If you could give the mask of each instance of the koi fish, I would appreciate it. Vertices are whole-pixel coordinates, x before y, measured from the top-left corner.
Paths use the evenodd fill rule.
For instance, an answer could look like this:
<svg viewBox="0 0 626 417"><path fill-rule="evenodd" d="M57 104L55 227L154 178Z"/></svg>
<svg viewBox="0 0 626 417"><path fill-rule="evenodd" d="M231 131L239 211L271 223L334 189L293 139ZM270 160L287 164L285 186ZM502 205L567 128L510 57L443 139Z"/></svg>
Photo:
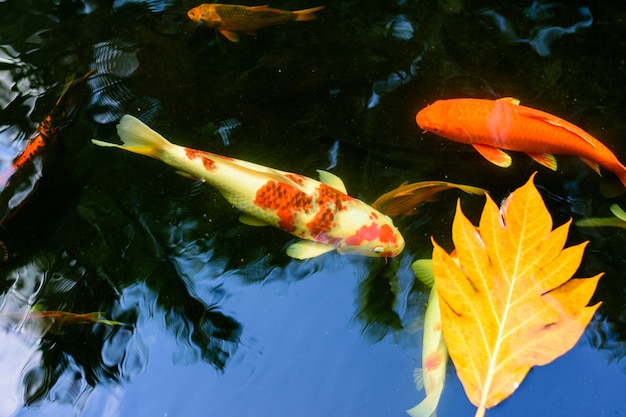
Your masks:
<svg viewBox="0 0 626 417"><path fill-rule="evenodd" d="M271 8L265 5L261 6L248 6L225 4L203 4L188 11L188 17L194 21L216 29L229 40L233 42L239 42L239 35L235 32L242 31L248 33L252 33L257 30L272 25L277 25L292 21L308 21L316 19L315 12L322 10L326 6L322 6L296 11L290 11Z"/></svg>
<svg viewBox="0 0 626 417"><path fill-rule="evenodd" d="M124 325L124 323L117 321L107 319L104 312L77 313L62 311L50 311L42 310L39 305L35 305L22 313L0 313L0 317L8 318L9 320L23 322L23 321L38 322L38 327L45 328L47 332L54 333L61 333L60 328L63 326L73 324L84 324L99 323L112 326Z"/></svg>
<svg viewBox="0 0 626 417"><path fill-rule="evenodd" d="M302 239L288 247L287 254L296 259L311 258L333 250L343 254L356 254L375 257L394 257L403 251L405 241L390 218L361 201L347 195L343 182L331 173L319 170L321 182L298 174L281 171L253 163L173 144L133 116L125 115L116 128L123 145L95 140L91 140L94 144L106 147L114 147L158 159L175 168L186 176L204 181L215 187L234 206L244 213L240 218L243 223L256 226L272 225Z"/></svg>
<svg viewBox="0 0 626 417"><path fill-rule="evenodd" d="M77 313L62 311L49 311L41 310L39 306L35 306L26 314L26 318L33 320L36 319L42 320L40 319L50 320L58 324L77 324L100 323L110 325L124 325L121 322L107 319L105 317L105 313L101 312Z"/></svg>
<svg viewBox="0 0 626 417"><path fill-rule="evenodd" d="M579 127L548 113L535 109L519 105L519 100L509 98L493 99L461 99L439 100L418 112L416 116L416 121L420 128L451 140L472 145L480 154L495 165L505 168L511 166L511 157L501 149L524 152L537 162L553 170L557 169L557 162L553 154L561 154L577 156L600 175L600 166L614 173L626 187L626 168L606 146Z"/></svg>
<svg viewBox="0 0 626 417"><path fill-rule="evenodd" d="M457 188L469 194L477 194L484 195L487 191L477 187L440 181L424 181L409 184L406 182L402 183L399 187L382 195L370 205L374 208L389 216L408 215L418 214L416 206L424 202L433 200L433 195L441 191Z"/></svg>
<svg viewBox="0 0 626 417"><path fill-rule="evenodd" d="M69 77L61 94L52 110L39 125L36 131L27 143L23 151L5 168L0 171L0 211L0 225L4 223L17 212L35 187L41 176L42 165L36 160L42 157L46 150L55 145L60 132L68 123L68 119L73 109L74 94L96 70L91 70L78 80L73 80L73 76ZM6 245L0 241L0 261L6 261L8 256ZM35 172L26 172L33 168Z"/></svg>
<svg viewBox="0 0 626 417"><path fill-rule="evenodd" d="M428 417L436 415L436 411L445 383L448 354L442 331L442 324L438 298L433 276L432 263L431 259L419 259L412 264L412 269L416 277L428 285L432 285L424 320L422 351L422 368L414 369L414 379L418 390L425 388L426 398L406 412L412 417Z"/></svg>

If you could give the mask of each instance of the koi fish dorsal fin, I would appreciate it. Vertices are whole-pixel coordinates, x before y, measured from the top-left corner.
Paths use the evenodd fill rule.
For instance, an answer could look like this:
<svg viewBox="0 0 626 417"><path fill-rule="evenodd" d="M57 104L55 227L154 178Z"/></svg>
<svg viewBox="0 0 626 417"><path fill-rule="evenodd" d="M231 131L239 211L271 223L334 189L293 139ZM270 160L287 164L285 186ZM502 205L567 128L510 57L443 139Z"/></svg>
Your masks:
<svg viewBox="0 0 626 417"><path fill-rule="evenodd" d="M503 168L507 168L511 165L512 161L510 155L500 149L491 146L480 144L472 144L473 147L486 159L490 162L498 166Z"/></svg>
<svg viewBox="0 0 626 417"><path fill-rule="evenodd" d="M575 125L567 121L545 112L525 106L519 106L515 111L520 116L534 119L566 130L579 137L593 147L597 148L598 140L582 129Z"/></svg>
<svg viewBox="0 0 626 417"><path fill-rule="evenodd" d="M333 245L310 241L303 240L292 244L288 247L286 251L287 255L293 258L302 260L311 258L316 257L336 249Z"/></svg>
<svg viewBox="0 0 626 417"><path fill-rule="evenodd" d="M514 105L518 105L520 104L520 100L512 97L505 97L497 100L499 101L501 100L507 102Z"/></svg>
<svg viewBox="0 0 626 417"><path fill-rule="evenodd" d="M556 159L553 155L549 154L537 154L527 153L528 156L538 163L554 171L556 171L558 166L557 163Z"/></svg>
<svg viewBox="0 0 626 417"><path fill-rule="evenodd" d="M347 194L347 191L345 185L341 179L337 176L327 171L321 170L317 170L321 182L337 190Z"/></svg>

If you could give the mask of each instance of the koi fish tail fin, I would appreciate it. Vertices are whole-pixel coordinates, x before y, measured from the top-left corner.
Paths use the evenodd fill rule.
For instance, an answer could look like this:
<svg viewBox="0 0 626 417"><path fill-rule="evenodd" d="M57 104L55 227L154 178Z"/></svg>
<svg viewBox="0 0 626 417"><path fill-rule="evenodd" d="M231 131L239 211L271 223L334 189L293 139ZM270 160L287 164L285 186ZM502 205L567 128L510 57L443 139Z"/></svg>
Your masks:
<svg viewBox="0 0 626 417"><path fill-rule="evenodd" d="M325 8L325 6L320 6L312 8L297 11L293 11L294 19L296 21L307 21L314 20L318 17L315 14L315 13Z"/></svg>
<svg viewBox="0 0 626 417"><path fill-rule="evenodd" d="M438 384L431 392L427 394L426 398L414 407L405 411L412 417L432 417L436 416L436 411L443 389L443 384Z"/></svg>
<svg viewBox="0 0 626 417"><path fill-rule="evenodd" d="M158 159L159 155L166 149L172 145L169 141L153 130L138 119L130 115L124 115L117 126L117 132L123 143L122 145L92 139L92 143L99 146L108 147L114 147Z"/></svg>

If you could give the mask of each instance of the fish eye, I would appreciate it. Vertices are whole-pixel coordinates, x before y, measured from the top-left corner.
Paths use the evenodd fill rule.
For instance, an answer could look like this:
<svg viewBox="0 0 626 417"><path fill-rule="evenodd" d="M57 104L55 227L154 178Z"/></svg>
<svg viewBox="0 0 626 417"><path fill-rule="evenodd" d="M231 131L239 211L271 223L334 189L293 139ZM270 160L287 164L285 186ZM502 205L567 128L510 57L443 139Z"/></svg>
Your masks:
<svg viewBox="0 0 626 417"><path fill-rule="evenodd" d="M374 253L379 254L384 252L384 248L382 246L378 246L373 249Z"/></svg>

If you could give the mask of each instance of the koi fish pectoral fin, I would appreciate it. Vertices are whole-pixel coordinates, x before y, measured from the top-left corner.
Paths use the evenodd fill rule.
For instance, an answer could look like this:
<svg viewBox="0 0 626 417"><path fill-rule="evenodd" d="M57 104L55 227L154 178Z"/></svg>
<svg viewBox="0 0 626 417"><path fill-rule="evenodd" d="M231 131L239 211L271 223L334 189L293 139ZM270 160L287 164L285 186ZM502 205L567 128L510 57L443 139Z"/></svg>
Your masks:
<svg viewBox="0 0 626 417"><path fill-rule="evenodd" d="M239 36L236 32L223 29L219 29L219 32L225 37L232 42L238 42L239 40Z"/></svg>
<svg viewBox="0 0 626 417"><path fill-rule="evenodd" d="M342 180L337 176L327 171L321 170L317 170L321 182L347 195L347 190Z"/></svg>
<svg viewBox="0 0 626 417"><path fill-rule="evenodd" d="M498 166L503 168L507 168L511 166L512 161L511 157L505 152L500 149L491 146L479 144L472 144L475 150L479 152L482 156L490 162Z"/></svg>
<svg viewBox="0 0 626 417"><path fill-rule="evenodd" d="M557 169L557 163L556 159L553 155L549 154L537 154L527 153L528 156L538 163L554 171L558 170Z"/></svg>
<svg viewBox="0 0 626 417"><path fill-rule="evenodd" d="M292 244L288 247L286 251L287 255L293 258L302 260L311 258L316 257L336 249L333 245L310 241L303 240Z"/></svg>
<svg viewBox="0 0 626 417"><path fill-rule="evenodd" d="M265 226L269 226L269 224L255 217L246 214L242 214L239 218L239 221L244 224L251 226L261 227Z"/></svg>
<svg viewBox="0 0 626 417"><path fill-rule="evenodd" d="M414 382L417 390L419 391L423 390L425 386L424 379L424 373L423 368L415 368L413 374Z"/></svg>

